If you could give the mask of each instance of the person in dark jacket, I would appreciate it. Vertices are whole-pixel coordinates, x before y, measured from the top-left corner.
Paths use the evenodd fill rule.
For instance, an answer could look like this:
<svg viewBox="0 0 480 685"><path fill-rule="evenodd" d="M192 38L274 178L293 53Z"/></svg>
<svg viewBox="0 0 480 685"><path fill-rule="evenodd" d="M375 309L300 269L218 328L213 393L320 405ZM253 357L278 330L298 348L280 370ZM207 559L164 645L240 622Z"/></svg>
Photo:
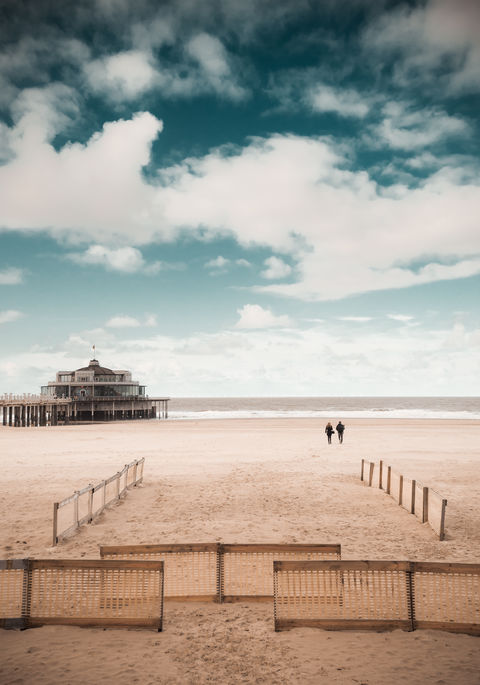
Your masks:
<svg viewBox="0 0 480 685"><path fill-rule="evenodd" d="M328 442L328 444L331 444L331 438L333 433L335 432L331 423L329 422L328 422L325 428L325 432L327 436Z"/></svg>
<svg viewBox="0 0 480 685"><path fill-rule="evenodd" d="M338 438L340 443L343 443L343 435L345 428L344 424L340 420L337 425L336 427L337 435L338 433Z"/></svg>

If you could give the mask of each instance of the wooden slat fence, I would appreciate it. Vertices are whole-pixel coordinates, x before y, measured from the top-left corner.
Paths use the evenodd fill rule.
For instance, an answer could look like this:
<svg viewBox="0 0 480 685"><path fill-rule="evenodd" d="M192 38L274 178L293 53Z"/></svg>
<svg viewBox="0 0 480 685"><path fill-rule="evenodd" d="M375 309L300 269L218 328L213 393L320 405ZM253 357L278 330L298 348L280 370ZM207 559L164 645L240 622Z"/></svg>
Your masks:
<svg viewBox="0 0 480 685"><path fill-rule="evenodd" d="M421 628L438 629L480 635L480 564L460 564L425 562L387 561L274 561L274 607L275 631L304 626L331 629L360 629L375 630L396 629L413 630Z"/></svg>
<svg viewBox="0 0 480 685"><path fill-rule="evenodd" d="M125 465L123 469L107 479L102 481L96 485L90 484L61 501L53 504L53 546L55 546L78 528L86 523L90 523L103 512L105 508L126 495L127 490L140 484L143 480L144 458Z"/></svg>
<svg viewBox="0 0 480 685"><path fill-rule="evenodd" d="M271 601L273 597L273 568L272 563L274 559L328 559L332 560L341 558L341 546L320 544L233 544L208 543L197 544L102 546L100 552L102 558L117 559L162 559L165 564L165 600L184 600L230 602L250 600L263 601Z"/></svg>
<svg viewBox="0 0 480 685"><path fill-rule="evenodd" d="M401 506L415 516L423 523L428 523L442 541L445 537L445 517L447 500L430 487L425 486L418 481L406 477L382 461L377 463L362 459L361 472L361 480L370 486L377 486L388 494Z"/></svg>
<svg viewBox="0 0 480 685"><path fill-rule="evenodd" d="M0 561L0 627L21 629L48 624L91 626L125 626L154 627L161 632L163 620L163 561L52 560L23 559Z"/></svg>

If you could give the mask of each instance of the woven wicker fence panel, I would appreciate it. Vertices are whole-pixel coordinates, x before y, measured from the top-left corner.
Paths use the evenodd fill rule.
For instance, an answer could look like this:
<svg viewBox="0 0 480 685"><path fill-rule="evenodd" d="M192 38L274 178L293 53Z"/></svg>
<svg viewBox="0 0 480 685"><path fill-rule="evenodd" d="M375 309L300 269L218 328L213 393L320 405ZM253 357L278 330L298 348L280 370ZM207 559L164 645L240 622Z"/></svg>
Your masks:
<svg viewBox="0 0 480 685"><path fill-rule="evenodd" d="M273 560L289 560L293 561L308 560L334 560L340 558L340 546L314 545L309 546L293 545L225 545L223 553L222 595L225 600L237 598L263 597L268 598L273 598Z"/></svg>
<svg viewBox="0 0 480 685"><path fill-rule="evenodd" d="M395 471L391 468L390 487L390 494L397 503L399 503L399 498L400 478L400 474Z"/></svg>
<svg viewBox="0 0 480 685"><path fill-rule="evenodd" d="M217 599L219 590L218 575L218 560L217 545L193 545L189 546L177 545L144 545L117 547L101 547L101 558L110 559L139 559L160 560L164 561L165 575L165 599L171 599L178 598Z"/></svg>
<svg viewBox="0 0 480 685"><path fill-rule="evenodd" d="M163 612L163 565L158 563L113 562L63 561L33 560L29 578L29 598L28 625L40 625L46 623L137 625L154 625L161 628Z"/></svg>
<svg viewBox="0 0 480 685"><path fill-rule="evenodd" d="M363 627L377 629L381 627L411 627L411 612L408 589L407 564L400 562L275 562L275 626L277 630L298 625L316 625L333 628Z"/></svg>
<svg viewBox="0 0 480 685"><path fill-rule="evenodd" d="M24 569L0 568L0 621L7 619L13 619L23 616L23 593ZM7 562L0 561L0 565L6 566Z"/></svg>
<svg viewBox="0 0 480 685"><path fill-rule="evenodd" d="M426 564L415 564L419 569L414 572L415 618L418 623L427 628L429 623L436 624L443 624L447 628L452 624L469 624L476 627L480 633L480 565L453 565L450 571L442 570L440 565Z"/></svg>

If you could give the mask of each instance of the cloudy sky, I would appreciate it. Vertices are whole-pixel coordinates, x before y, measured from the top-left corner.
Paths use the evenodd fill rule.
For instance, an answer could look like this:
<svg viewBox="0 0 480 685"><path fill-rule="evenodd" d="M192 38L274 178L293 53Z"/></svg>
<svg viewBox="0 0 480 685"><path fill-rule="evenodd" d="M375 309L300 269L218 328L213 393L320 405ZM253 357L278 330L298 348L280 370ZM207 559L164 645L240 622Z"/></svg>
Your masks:
<svg viewBox="0 0 480 685"><path fill-rule="evenodd" d="M70 370L86 364L95 343L99 360L106 366L131 369L151 393L174 396L377 395L477 395L480 372L480 3L474 0L147 0L1 0L0 11L0 392L34 392L60 369Z"/></svg>

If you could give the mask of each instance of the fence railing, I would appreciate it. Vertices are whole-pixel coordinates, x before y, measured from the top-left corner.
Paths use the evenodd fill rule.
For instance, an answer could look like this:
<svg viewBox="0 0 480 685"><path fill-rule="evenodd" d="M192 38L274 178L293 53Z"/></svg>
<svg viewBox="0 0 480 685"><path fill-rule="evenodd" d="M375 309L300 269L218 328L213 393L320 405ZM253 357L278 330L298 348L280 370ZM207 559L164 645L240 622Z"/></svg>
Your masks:
<svg viewBox="0 0 480 685"><path fill-rule="evenodd" d="M165 564L165 600L184 600L230 602L251 600L260 601L271 601L273 597L273 560L278 559L302 560L341 559L341 546L320 544L234 544L208 543L196 544L105 546L100 547L101 557L111 559L162 559Z"/></svg>
<svg viewBox="0 0 480 685"><path fill-rule="evenodd" d="M125 495L127 490L140 484L143 480L144 457L124 466L121 471L95 485L90 484L61 501L53 503L53 547L81 526L92 521L103 512L105 508Z"/></svg>
<svg viewBox="0 0 480 685"><path fill-rule="evenodd" d="M396 502L410 513L415 515L422 523L428 523L442 541L445 537L445 517L447 500L434 490L413 479L408 478L380 460L378 464L362 459L361 470L361 480L370 486L378 487L393 498Z"/></svg>
<svg viewBox="0 0 480 685"><path fill-rule="evenodd" d="M275 627L277 631L301 626L318 627L328 629L367 629L376 630L401 628L405 630L414 630L420 628L445 630L480 635L480 564L436 563L432 562L382 561L274 561L274 609Z"/></svg>
<svg viewBox="0 0 480 685"><path fill-rule="evenodd" d="M48 624L56 624L90 626L128 626L153 627L162 630L163 616L163 561L52 560L19 559L0 561L0 627L21 629Z"/></svg>

